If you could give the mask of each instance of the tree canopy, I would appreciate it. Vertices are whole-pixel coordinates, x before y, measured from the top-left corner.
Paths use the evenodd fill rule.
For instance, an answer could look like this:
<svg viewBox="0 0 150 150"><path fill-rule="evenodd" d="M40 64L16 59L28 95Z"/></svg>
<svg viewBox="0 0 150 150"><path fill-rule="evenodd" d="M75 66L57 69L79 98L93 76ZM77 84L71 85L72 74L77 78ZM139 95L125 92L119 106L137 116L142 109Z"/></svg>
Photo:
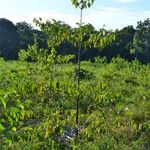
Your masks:
<svg viewBox="0 0 150 150"><path fill-rule="evenodd" d="M145 21L138 21L136 29L132 26L127 26L120 30L110 31L112 30L107 30L103 27L97 30L90 24L82 25L83 31L83 35L82 39L83 44L82 45L86 51L82 50L81 54L81 60L93 59L97 56L106 57L109 61L114 57L119 56L130 61L136 58L143 63L150 63L150 43L149 39L150 31L150 20L146 19ZM20 49L26 49L30 45L34 44L34 37L36 37L38 44L40 48L47 48L48 44L54 42L56 49L58 54L76 54L76 41L75 37L79 32L78 28L73 28L61 21L48 21L45 23L39 20L41 30L34 29L31 25L25 22L20 22L15 25L10 21L4 18L0 18L0 56L6 59L18 59L18 53ZM105 45L104 42L109 43L109 35L112 35L112 32L115 36L115 40L109 44ZM71 34L73 37L67 37L67 34ZM47 29L43 28L47 26ZM59 31L58 33L58 29L62 29ZM58 40L59 37L62 40ZM60 43L56 42L60 41Z"/></svg>

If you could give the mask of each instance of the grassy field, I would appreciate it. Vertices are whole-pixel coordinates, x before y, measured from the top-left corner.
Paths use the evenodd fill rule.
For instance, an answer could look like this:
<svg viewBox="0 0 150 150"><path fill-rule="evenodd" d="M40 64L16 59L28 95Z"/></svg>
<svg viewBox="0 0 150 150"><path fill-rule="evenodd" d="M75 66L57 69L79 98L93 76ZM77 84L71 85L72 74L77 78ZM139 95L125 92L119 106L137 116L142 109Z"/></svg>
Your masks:
<svg viewBox="0 0 150 150"><path fill-rule="evenodd" d="M45 150L54 149L74 149L103 150L135 150L146 150L150 149L150 65L142 65L136 60L130 63L120 58L114 58L110 63L106 63L104 59L96 58L95 62L85 61L81 62L81 69L80 76L81 80L80 93L77 89L76 76L76 68L75 64L71 63L56 64L51 66L44 65L39 63L33 63L18 61L9 61L7 62L0 58L0 149L4 150L6 149L15 150L26 149L24 150L33 149ZM77 126L75 121L76 113L76 100L79 94L80 98L79 125ZM75 135L77 127L80 129L78 137Z"/></svg>

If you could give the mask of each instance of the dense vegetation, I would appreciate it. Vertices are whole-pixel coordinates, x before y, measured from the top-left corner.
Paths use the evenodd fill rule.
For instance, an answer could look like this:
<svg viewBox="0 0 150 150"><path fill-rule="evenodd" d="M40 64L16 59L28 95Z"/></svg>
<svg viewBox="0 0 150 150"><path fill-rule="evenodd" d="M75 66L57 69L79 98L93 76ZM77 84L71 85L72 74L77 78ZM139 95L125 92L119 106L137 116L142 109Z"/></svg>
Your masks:
<svg viewBox="0 0 150 150"><path fill-rule="evenodd" d="M147 19L143 22L139 21L135 30L133 26L127 26L120 30L115 30L114 32L116 39L113 43L110 44L105 47L101 48L93 46L87 48L87 51L82 54L82 58L80 59L85 60L92 59L97 56L105 57L109 60L110 60L114 57L118 56L118 55L123 58L130 61L135 59L136 57L140 62L145 63L149 63L150 61L150 46L149 42L150 36L150 20L148 19ZM40 46L46 48L47 42L46 44L47 38L41 31L33 29L31 25L26 23L27 22L22 22L18 23L15 25L10 21L6 19L2 18L0 20L0 56L6 59L18 59L18 50L27 48L28 44L33 44L34 40L34 36L36 35L38 41ZM76 48L71 44L69 40L65 40L57 49L59 54L75 54L76 52ZM102 28L98 31L94 29L94 28L91 24L87 24L84 28L88 28L85 35L84 40L88 40L90 34L92 33L103 34L108 34L106 33L111 32L113 31L108 31L103 28ZM73 35L76 31L76 28L72 28L68 25L66 24L62 24L62 27L68 26ZM56 30L53 34L57 34L57 26L55 26ZM52 25L56 25L53 22Z"/></svg>
<svg viewBox="0 0 150 150"><path fill-rule="evenodd" d="M76 99L78 95L75 82L76 66L70 62L70 63L57 64L48 66L40 63L33 63L18 61L13 61L7 62L0 58L0 142L0 149L83 149L105 149L109 150L116 149L123 149L127 150L132 149L146 150L150 148L150 100L149 102L150 94L150 66L141 64L136 60L131 63L119 58L113 59L110 63L106 63L105 59L96 58L94 62L84 61L81 64L81 71L80 75L81 79L81 84L79 120L80 133L78 138L73 138L77 127L75 121Z"/></svg>
<svg viewBox="0 0 150 150"><path fill-rule="evenodd" d="M72 28L68 25L60 21L55 20L43 22L42 19L33 19L40 31L32 29L32 27L24 22L15 24L5 19L0 19L0 31L1 33L0 40L1 56L5 57L0 59L0 149L19 150L37 149L41 150L58 149L70 150L81 149L110 150L114 149L131 150L146 150L150 149L150 85L149 44L150 20L148 19L143 22L139 22L136 30L131 26L125 28L119 31L107 31L103 29L96 31L91 24L82 25L82 11L93 4L95 0L71 0L73 5L81 10L81 16L78 28ZM104 57L94 57L96 56L106 56ZM11 61L8 59L17 59Z"/></svg>

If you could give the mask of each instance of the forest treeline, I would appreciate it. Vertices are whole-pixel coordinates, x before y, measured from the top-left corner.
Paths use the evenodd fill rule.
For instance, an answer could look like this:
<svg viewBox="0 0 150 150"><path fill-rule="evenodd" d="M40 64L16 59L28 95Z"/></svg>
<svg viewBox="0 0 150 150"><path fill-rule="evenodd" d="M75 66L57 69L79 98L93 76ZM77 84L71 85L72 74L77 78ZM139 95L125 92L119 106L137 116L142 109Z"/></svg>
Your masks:
<svg viewBox="0 0 150 150"><path fill-rule="evenodd" d="M84 28L88 29L85 35L84 34L83 42L89 39L90 35L90 34L95 33L98 35L107 34L113 32L115 36L115 39L109 44L103 48L102 47L100 48L93 45L93 46L89 47L84 51L82 51L81 59L83 60L87 60L92 59L98 56L102 57L106 57L109 61L110 60L114 57L120 56L121 57L129 61L131 61L135 59L136 58L137 59L142 63L146 64L150 62L150 19L146 19L146 20L142 22L142 21L137 22L137 27L135 28L132 26L127 26L120 30L116 29L115 31L109 30L109 31L103 28L101 28L97 30L90 24L88 24L84 25ZM15 24L9 20L8 20L4 18L0 18L0 57L2 57L7 60L14 60L18 59L18 54L19 50L28 48L28 45L32 45L34 42L35 37L40 48L47 48L47 37L44 33L39 30L35 29L29 24L25 22L20 22ZM68 40L64 40L56 49L57 53L62 55L69 54L76 54L77 52L76 47ZM77 28L73 28L68 25L69 24L61 23L62 28L67 26L67 28L72 32L70 33L75 34ZM56 28L55 33L51 34L51 36L57 34L57 25ZM56 24L51 24L54 25Z"/></svg>

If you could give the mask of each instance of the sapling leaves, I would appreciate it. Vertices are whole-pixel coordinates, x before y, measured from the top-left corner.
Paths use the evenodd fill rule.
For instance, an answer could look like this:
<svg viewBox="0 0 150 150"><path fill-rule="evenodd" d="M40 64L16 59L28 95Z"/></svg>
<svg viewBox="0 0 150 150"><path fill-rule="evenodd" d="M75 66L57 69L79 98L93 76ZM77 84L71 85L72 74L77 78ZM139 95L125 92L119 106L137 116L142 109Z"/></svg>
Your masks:
<svg viewBox="0 0 150 150"><path fill-rule="evenodd" d="M88 8L92 6L95 0L71 0L73 5L77 8L80 7L78 8L83 9Z"/></svg>

